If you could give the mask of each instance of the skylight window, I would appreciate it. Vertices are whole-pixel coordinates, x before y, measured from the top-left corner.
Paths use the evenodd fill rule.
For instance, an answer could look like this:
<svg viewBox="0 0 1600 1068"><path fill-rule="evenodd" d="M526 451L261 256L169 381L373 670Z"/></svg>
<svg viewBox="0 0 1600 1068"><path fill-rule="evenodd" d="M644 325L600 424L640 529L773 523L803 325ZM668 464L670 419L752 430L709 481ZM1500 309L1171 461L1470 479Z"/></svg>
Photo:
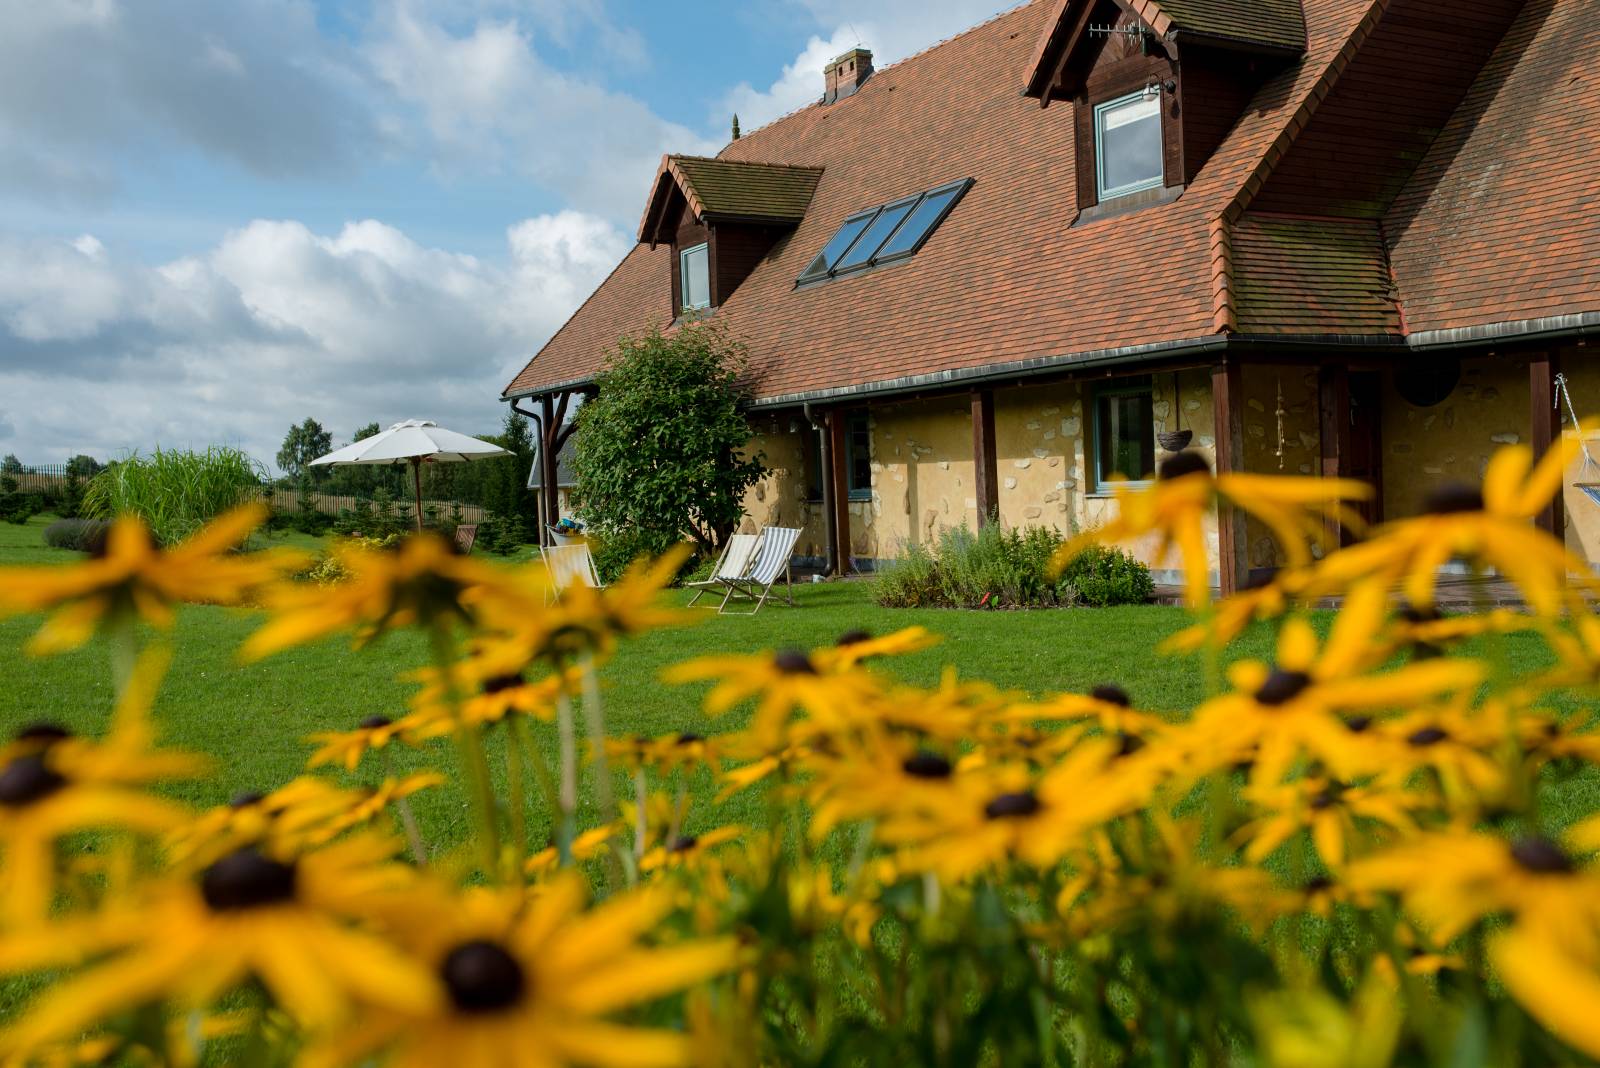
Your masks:
<svg viewBox="0 0 1600 1068"><path fill-rule="evenodd" d="M969 178L860 212L849 216L798 279L798 283L810 283L913 256L973 183Z"/></svg>

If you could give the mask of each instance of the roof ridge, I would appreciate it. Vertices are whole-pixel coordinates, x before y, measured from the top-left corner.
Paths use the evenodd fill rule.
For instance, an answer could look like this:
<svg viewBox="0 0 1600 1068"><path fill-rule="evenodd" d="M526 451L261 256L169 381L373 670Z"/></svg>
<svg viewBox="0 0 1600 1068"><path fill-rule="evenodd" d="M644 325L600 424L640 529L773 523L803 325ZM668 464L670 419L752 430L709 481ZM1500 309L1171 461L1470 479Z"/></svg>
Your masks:
<svg viewBox="0 0 1600 1068"><path fill-rule="evenodd" d="M1309 87L1278 133L1268 145L1209 226L1209 239L1212 261L1213 330L1218 333L1235 333L1239 322L1233 296L1233 257L1231 228L1244 213L1303 131L1307 128L1316 112L1388 9L1390 0L1370 0L1367 9Z"/></svg>
<svg viewBox="0 0 1600 1068"><path fill-rule="evenodd" d="M749 166L753 166L805 171L823 171L826 167L822 164L809 164L783 163L766 160L731 159L720 156L714 157L669 153L670 158L676 160L692 160L701 162Z"/></svg>
<svg viewBox="0 0 1600 1068"><path fill-rule="evenodd" d="M1001 8L983 20L947 37L940 39L881 68L873 68L873 78L895 69L980 30L1026 7L1032 6L1041 0L1013 0L1010 6ZM741 140L756 136L789 119L806 112L820 104L820 97L778 116L761 125L743 133ZM839 104L856 98L857 93L834 102Z"/></svg>

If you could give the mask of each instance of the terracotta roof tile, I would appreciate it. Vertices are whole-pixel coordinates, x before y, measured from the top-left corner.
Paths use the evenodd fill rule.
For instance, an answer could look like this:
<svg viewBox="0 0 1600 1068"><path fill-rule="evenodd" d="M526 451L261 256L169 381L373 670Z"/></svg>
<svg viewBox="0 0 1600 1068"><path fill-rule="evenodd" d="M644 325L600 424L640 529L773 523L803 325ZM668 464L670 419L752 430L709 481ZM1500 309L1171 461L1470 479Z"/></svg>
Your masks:
<svg viewBox="0 0 1600 1068"><path fill-rule="evenodd" d="M1379 224L1372 220L1318 219L1247 213L1233 228L1233 293L1239 330L1245 334L1399 335L1401 325Z"/></svg>

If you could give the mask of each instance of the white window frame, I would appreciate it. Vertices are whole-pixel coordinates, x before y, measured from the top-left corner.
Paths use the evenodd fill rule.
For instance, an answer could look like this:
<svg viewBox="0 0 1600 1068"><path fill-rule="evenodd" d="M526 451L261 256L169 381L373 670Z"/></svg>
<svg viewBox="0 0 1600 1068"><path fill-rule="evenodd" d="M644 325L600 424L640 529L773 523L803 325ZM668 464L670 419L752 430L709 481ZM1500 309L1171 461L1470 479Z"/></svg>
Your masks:
<svg viewBox="0 0 1600 1068"><path fill-rule="evenodd" d="M1095 150L1095 172L1098 200L1102 202L1149 189L1161 187L1164 183L1165 157L1164 131L1161 112L1161 99L1159 95L1155 96L1158 137L1161 149L1161 172L1151 178L1108 189L1105 183L1105 156L1103 146L1103 118L1105 113L1115 108L1143 99L1148 99L1150 95L1144 89L1095 105L1093 115Z"/></svg>
<svg viewBox="0 0 1600 1068"><path fill-rule="evenodd" d="M709 307L711 302L711 283L709 267L709 242L703 242L680 251L680 307L688 311L701 310ZM705 255L706 275L706 300L698 305L689 301L689 278L688 259L692 254L703 251Z"/></svg>

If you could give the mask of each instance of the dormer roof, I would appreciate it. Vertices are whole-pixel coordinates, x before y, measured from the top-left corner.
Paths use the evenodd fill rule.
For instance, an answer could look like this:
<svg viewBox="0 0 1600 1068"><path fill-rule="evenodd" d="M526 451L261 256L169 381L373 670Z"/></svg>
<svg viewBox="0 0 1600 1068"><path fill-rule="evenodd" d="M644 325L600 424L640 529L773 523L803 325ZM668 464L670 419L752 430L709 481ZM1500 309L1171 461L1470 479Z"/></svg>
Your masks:
<svg viewBox="0 0 1600 1068"><path fill-rule="evenodd" d="M692 214L705 221L787 225L797 225L804 217L823 172L823 168L670 154L663 157L640 225L639 240L653 244L672 238L664 229L674 221L670 216L675 193L681 196Z"/></svg>

